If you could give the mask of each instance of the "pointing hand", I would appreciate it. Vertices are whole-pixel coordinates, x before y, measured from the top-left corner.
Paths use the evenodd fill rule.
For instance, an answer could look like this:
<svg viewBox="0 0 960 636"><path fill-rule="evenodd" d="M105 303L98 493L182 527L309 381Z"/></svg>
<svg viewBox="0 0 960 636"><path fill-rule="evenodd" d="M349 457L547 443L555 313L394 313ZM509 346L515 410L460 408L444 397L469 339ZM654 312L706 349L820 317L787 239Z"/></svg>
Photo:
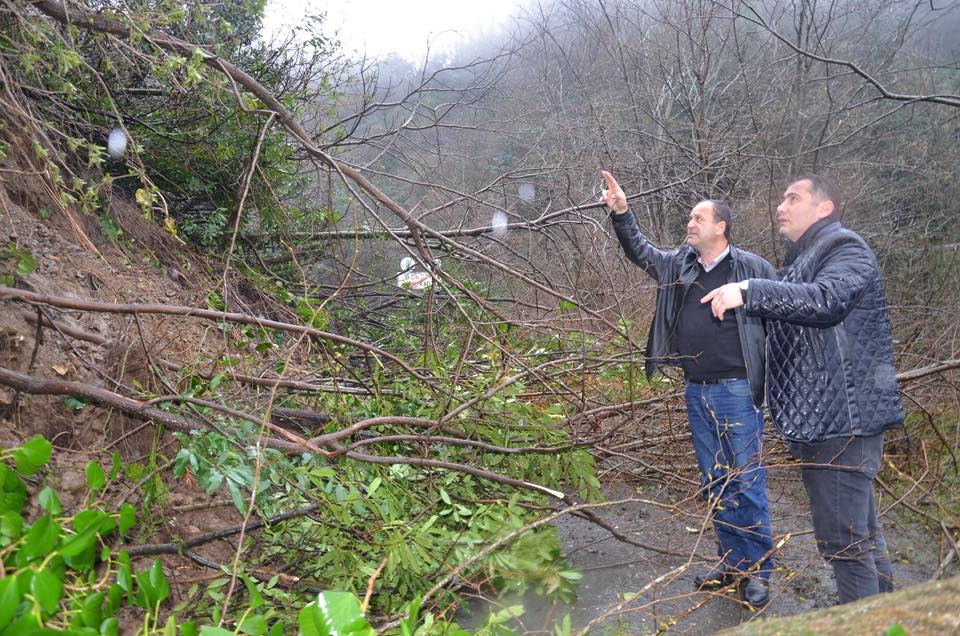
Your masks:
<svg viewBox="0 0 960 636"><path fill-rule="evenodd" d="M742 292L738 283L728 283L711 291L701 299L701 303L711 302L711 313L718 319L722 321L725 311L729 309L734 309L744 304Z"/></svg>
<svg viewBox="0 0 960 636"><path fill-rule="evenodd" d="M599 201L603 203L615 213L620 214L626 212L628 207L626 195L612 175L606 171L600 171L605 184L605 188L602 193Z"/></svg>

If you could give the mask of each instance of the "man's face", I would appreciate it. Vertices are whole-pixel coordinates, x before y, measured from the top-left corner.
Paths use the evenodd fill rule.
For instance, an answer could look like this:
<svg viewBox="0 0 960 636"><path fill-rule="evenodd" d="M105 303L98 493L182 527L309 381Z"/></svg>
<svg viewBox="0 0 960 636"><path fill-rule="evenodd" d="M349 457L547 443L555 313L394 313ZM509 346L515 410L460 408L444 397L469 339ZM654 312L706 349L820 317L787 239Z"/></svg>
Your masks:
<svg viewBox="0 0 960 636"><path fill-rule="evenodd" d="M724 239L725 222L716 220L712 204L707 201L700 203L692 209L687 227L686 243L701 253L715 246Z"/></svg>
<svg viewBox="0 0 960 636"><path fill-rule="evenodd" d="M834 205L832 201L822 201L815 197L812 191L812 183L808 180L804 179L792 183L784 193L782 202L777 209L777 221L780 234L792 241L799 239L810 226L832 213Z"/></svg>

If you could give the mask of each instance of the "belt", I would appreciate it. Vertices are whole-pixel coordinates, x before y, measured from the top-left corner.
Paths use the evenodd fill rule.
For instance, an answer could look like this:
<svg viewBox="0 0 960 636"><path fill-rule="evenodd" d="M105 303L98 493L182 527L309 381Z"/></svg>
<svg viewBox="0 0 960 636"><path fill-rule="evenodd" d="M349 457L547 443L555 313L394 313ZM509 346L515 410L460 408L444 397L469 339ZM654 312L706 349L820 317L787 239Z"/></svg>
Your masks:
<svg viewBox="0 0 960 636"><path fill-rule="evenodd" d="M730 383L739 381L746 380L746 378L710 378L706 379L698 379L700 380L687 379L687 382L694 384L703 385L709 385Z"/></svg>

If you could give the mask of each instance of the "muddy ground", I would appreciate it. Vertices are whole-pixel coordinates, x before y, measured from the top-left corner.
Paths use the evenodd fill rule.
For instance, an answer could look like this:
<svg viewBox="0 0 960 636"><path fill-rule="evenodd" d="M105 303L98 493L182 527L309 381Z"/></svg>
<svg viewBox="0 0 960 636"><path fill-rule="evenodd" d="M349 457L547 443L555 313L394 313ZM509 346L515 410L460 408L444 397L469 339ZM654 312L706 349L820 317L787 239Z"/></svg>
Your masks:
<svg viewBox="0 0 960 636"><path fill-rule="evenodd" d="M806 499L797 468L778 466L769 470L768 483L773 528L778 540L787 537L778 555L777 570L771 580L771 600L764 609L754 612L740 604L733 589L721 593L693 591L692 575L710 566L706 559L685 557L691 553L708 557L714 550L711 529L702 527L706 508L683 491L655 485L611 484L604 489L607 502L617 502L597 512L638 541L677 555L653 552L618 541L605 530L585 520L565 515L555 525L571 564L583 574L576 603L556 606L531 593L522 599L476 599L467 612L462 612L461 626L476 626L491 608L523 602L526 611L519 621L522 632L553 634L551 622L568 612L575 631L588 627L590 634L711 634L758 618L793 615L835 605L835 587L831 569L816 553ZM897 588L928 581L938 567L938 545L917 526L892 510L882 518L891 553ZM674 507L669 509L636 500L641 499ZM893 501L880 498L881 511ZM949 568L947 575L960 573L959 568Z"/></svg>

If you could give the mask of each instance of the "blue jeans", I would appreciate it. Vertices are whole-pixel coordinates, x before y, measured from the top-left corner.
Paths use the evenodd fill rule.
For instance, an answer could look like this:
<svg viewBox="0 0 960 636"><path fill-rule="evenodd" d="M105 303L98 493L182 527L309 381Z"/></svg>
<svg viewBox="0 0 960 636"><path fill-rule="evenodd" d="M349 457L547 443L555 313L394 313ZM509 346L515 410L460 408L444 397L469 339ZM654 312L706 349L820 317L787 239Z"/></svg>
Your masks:
<svg viewBox="0 0 960 636"><path fill-rule="evenodd" d="M713 524L718 542L718 552L729 570L744 572L753 567L753 575L763 579L768 578L774 564L769 554L772 550L772 537L766 488L765 469L761 460L763 421L762 412L754 406L747 380L735 379L713 384L687 383L685 393L689 423L700 474L703 495L710 503Z"/></svg>
<svg viewBox="0 0 960 636"><path fill-rule="evenodd" d="M802 462L801 475L811 503L811 515L819 552L833 567L840 603L845 603L882 592L893 591L891 563L882 529L877 517L874 496L874 482L882 463L883 433L868 437L833 438L811 444L793 442L788 445L791 455Z"/></svg>

